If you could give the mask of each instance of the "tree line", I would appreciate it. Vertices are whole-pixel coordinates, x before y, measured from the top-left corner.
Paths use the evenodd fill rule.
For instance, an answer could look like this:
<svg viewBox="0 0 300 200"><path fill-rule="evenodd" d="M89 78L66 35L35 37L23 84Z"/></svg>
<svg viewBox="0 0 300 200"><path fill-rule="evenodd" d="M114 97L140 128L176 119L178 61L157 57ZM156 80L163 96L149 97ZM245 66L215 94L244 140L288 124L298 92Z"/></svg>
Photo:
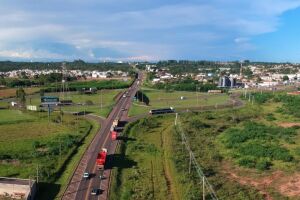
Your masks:
<svg viewBox="0 0 300 200"><path fill-rule="evenodd" d="M124 71L129 71L131 68L129 64L127 63L117 63L113 62L93 63L84 62L83 60L75 60L72 62L22 62L4 61L0 61L0 71L2 72L6 72L14 70L28 69L35 70L48 70L52 69L57 70L61 69L62 64L65 63L66 68L72 70L94 70L105 71L112 70L119 71L117 70Z"/></svg>

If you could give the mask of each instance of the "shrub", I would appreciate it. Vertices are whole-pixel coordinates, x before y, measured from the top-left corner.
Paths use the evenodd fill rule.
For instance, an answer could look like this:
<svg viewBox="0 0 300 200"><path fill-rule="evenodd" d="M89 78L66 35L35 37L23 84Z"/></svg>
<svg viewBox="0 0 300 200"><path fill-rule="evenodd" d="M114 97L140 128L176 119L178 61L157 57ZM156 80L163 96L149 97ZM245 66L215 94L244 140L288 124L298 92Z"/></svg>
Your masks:
<svg viewBox="0 0 300 200"><path fill-rule="evenodd" d="M89 100L86 100L85 103L85 105L94 105L93 101Z"/></svg>
<svg viewBox="0 0 300 200"><path fill-rule="evenodd" d="M272 113L268 113L266 116L266 120L268 121L272 121L276 120L276 119Z"/></svg>
<svg viewBox="0 0 300 200"><path fill-rule="evenodd" d="M262 158L258 160L255 167L257 167L255 168L262 171L264 170L268 170L271 166L272 165L270 161L270 159L266 158Z"/></svg>
<svg viewBox="0 0 300 200"><path fill-rule="evenodd" d="M250 168L254 168L256 165L256 158L251 156L246 156L244 157L243 157L238 160L238 164L241 166L247 167Z"/></svg>

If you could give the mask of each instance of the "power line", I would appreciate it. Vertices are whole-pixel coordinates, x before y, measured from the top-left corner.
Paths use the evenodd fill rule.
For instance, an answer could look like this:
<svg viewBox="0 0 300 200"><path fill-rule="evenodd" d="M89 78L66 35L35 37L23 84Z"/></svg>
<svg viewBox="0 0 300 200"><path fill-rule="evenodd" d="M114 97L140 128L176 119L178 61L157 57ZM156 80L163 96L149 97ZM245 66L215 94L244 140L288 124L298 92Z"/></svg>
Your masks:
<svg viewBox="0 0 300 200"><path fill-rule="evenodd" d="M218 198L212 186L209 182L205 175L204 175L203 171L197 162L197 161L193 152L190 146L187 138L181 126L181 123L177 113L176 112L175 125L175 130L180 133L182 141L182 142L186 148L186 149L189 153L189 173L191 173L192 164L195 168L197 173L200 180L199 181L203 186L202 185L203 195L203 200L205 200L205 189L207 189L207 191L210 196L213 200L218 200Z"/></svg>

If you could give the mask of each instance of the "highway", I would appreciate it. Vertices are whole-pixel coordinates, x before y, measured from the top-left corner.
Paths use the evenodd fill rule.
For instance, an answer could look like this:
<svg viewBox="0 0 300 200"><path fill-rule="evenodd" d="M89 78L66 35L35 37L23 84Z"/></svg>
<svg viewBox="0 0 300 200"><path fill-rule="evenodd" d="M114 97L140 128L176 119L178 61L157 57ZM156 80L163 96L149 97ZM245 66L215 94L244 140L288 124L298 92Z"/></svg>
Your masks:
<svg viewBox="0 0 300 200"><path fill-rule="evenodd" d="M143 74L139 73L139 77L134 82L131 87L127 91L127 97L123 97L123 95L121 95L108 117L102 124L100 131L98 132L88 148L81 159L80 162L75 171L68 186L61 199L66 200L100 200L107 199L108 195L109 186L111 169L105 169L103 173L104 177L101 181L99 175L100 171L96 169L96 159L97 155L102 148L107 148L108 152L108 163L109 159L113 159L113 155L115 152L117 144L117 141L112 141L110 134L110 128L114 119L118 118L122 121L128 120L128 111L131 105L132 100L139 88L139 84ZM91 190L95 188L102 191L99 195L95 196L91 196ZM83 172L88 172L92 174L91 178L87 180L83 179ZM123 107L125 110L121 111Z"/></svg>

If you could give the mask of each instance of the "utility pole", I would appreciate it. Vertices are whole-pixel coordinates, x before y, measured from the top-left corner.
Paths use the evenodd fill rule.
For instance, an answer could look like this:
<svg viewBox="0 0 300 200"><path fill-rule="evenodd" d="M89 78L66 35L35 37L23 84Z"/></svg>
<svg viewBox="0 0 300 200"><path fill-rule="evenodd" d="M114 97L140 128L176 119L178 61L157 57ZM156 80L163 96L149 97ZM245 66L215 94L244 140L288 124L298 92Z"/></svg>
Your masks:
<svg viewBox="0 0 300 200"><path fill-rule="evenodd" d="M37 167L36 171L37 169L36 174L37 172L36 178L37 184L39 181L39 165L37 163Z"/></svg>
<svg viewBox="0 0 300 200"><path fill-rule="evenodd" d="M50 105L48 103L48 122L50 122Z"/></svg>
<svg viewBox="0 0 300 200"><path fill-rule="evenodd" d="M199 95L197 89L198 91L198 87L196 85L196 89L197 101L197 107L199 107Z"/></svg>
<svg viewBox="0 0 300 200"><path fill-rule="evenodd" d="M203 191L203 200L205 200L205 179L203 175L202 180L203 185L202 183L203 187L202 189Z"/></svg>
<svg viewBox="0 0 300 200"><path fill-rule="evenodd" d="M100 108L102 112L102 89L100 89Z"/></svg>
<svg viewBox="0 0 300 200"><path fill-rule="evenodd" d="M189 175L191 173L191 169L192 161L192 152L190 150L190 154L189 165Z"/></svg>
<svg viewBox="0 0 300 200"><path fill-rule="evenodd" d="M61 162L61 151L62 147L61 142L61 138L59 138L60 147L59 150L59 162Z"/></svg>

